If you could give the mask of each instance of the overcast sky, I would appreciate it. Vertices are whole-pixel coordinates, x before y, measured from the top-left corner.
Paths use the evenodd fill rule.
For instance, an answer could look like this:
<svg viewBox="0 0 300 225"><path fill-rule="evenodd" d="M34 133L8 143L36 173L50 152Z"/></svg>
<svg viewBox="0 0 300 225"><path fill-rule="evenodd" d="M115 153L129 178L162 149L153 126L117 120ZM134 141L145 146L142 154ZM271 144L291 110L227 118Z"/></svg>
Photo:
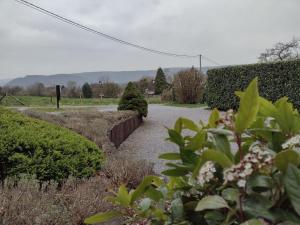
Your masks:
<svg viewBox="0 0 300 225"><path fill-rule="evenodd" d="M116 37L148 47L164 51L188 54L197 54L201 53L224 65L252 63L256 62L260 53L278 41L287 41L294 37L300 37L300 0L126 0L27 0L40 6L83 24ZM24 6L12 0L0 0L0 79L17 77L30 74L48 74L111 70L129 70L152 69L159 67L198 66L198 59L189 59L175 58L152 54L119 44L63 23ZM211 63L203 61L204 66Z"/></svg>

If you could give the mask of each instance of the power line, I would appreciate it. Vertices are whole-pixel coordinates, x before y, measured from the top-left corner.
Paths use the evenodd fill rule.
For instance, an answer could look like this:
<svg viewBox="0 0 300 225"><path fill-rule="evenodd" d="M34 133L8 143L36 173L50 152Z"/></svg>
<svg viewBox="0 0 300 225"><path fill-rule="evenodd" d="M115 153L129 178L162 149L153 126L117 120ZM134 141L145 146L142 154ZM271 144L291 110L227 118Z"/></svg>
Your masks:
<svg viewBox="0 0 300 225"><path fill-rule="evenodd" d="M158 54L175 57L190 58L195 58L199 57L199 55L179 54L163 51L153 49L129 42L123 40L104 33L83 25L52 12L32 3L29 2L25 0L14 0L17 2L35 10L47 15L64 22L81 29L95 34L116 42L129 46L142 50L157 54ZM221 65L219 63L206 57L202 55L203 58L217 65Z"/></svg>

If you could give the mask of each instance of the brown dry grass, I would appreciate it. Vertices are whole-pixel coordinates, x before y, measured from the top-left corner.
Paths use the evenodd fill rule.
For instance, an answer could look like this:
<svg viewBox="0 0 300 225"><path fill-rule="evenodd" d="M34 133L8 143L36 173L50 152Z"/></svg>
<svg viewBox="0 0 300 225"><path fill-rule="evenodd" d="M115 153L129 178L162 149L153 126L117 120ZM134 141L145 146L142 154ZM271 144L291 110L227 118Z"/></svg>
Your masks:
<svg viewBox="0 0 300 225"><path fill-rule="evenodd" d="M8 185L3 189L0 188L0 225L82 225L85 218L96 213L110 210L114 207L103 200L110 190L115 191L121 184L125 184L129 189L134 188L139 184L146 175L154 174L153 169L153 165L143 161L138 162L113 154L107 154L106 163L103 170L97 176L87 180L77 181L68 181L63 187L61 191L56 190L56 185L50 185L43 191L39 191L37 182L32 180L23 179L16 188ZM27 115L66 127L84 136L98 144L100 147L108 141L107 132L115 123L129 117L135 113L130 111L114 112L98 112L97 110L89 108L90 109L70 110L54 114L38 111L31 110L24 111ZM107 224L121 224L117 220L116 222Z"/></svg>
<svg viewBox="0 0 300 225"><path fill-rule="evenodd" d="M74 131L94 142L101 148L103 144L109 144L107 133L112 126L116 123L136 114L135 112L129 111L100 112L95 109L91 108L86 109L69 110L65 111L56 113L51 112L51 113L33 110L29 110L23 111L26 115L46 121L65 127Z"/></svg>
<svg viewBox="0 0 300 225"><path fill-rule="evenodd" d="M135 188L145 175L153 174L152 165L144 162L134 162L124 159L118 158L114 158L107 163L103 172L100 172L99 175L88 180L79 182L73 181L68 181L61 191L57 191L54 185L50 185L46 191L38 191L38 185L35 181L29 180L24 180L16 187L6 187L0 191L0 225L8 225L82 225L85 218L96 213L111 210L113 207L102 199L109 194L109 190L116 190L121 183L126 184L128 188Z"/></svg>

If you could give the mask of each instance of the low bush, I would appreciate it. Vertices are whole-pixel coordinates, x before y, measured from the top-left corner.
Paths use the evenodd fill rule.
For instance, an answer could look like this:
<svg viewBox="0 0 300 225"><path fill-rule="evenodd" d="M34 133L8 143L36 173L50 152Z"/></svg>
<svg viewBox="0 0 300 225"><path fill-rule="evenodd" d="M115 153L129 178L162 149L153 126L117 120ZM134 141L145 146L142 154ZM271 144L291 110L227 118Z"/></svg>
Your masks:
<svg viewBox="0 0 300 225"><path fill-rule="evenodd" d="M119 103L118 110L131 110L139 112L142 116L146 117L148 113L148 104L144 97L137 88L132 82L129 82L123 94Z"/></svg>
<svg viewBox="0 0 300 225"><path fill-rule="evenodd" d="M99 211L111 210L115 207L103 200L108 193L107 191L110 187L110 181L103 176L96 176L82 182L80 182L73 180L68 180L61 190L56 190L56 185L52 184L47 186L47 191L39 191L37 182L33 180L21 180L16 188L15 187L0 189L0 224L7 225L82 225L85 218Z"/></svg>
<svg viewBox="0 0 300 225"><path fill-rule="evenodd" d="M237 110L239 101L234 92L238 90L242 90L247 87L247 86L254 77L258 76L260 95L265 98L273 102L284 96L287 96L297 109L300 109L300 60L293 61L288 61L272 63L266 63L249 65L233 66L223 68L208 70L207 91L207 102L209 107L224 110L232 108Z"/></svg>
<svg viewBox="0 0 300 225"><path fill-rule="evenodd" d="M86 217L94 214L100 211L112 210L118 208L109 203L104 200L110 193L110 191L116 191L121 182L130 188L135 188L143 180L144 176L153 174L152 167L150 164L143 161L135 161L122 157L112 157L107 160L102 170L95 176L88 179L82 180L69 179L64 185L61 190L57 190L55 184L47 184L47 189L44 191L38 191L38 183L34 180L21 179L17 187L12 187L13 182L8 181L5 189L0 189L0 224L11 225L83 225ZM107 223L116 225L120 224L117 220L112 223Z"/></svg>
<svg viewBox="0 0 300 225"><path fill-rule="evenodd" d="M163 90L162 94L161 95L161 101L170 102L175 100L174 93L173 89L171 88Z"/></svg>
<svg viewBox="0 0 300 225"><path fill-rule="evenodd" d="M147 176L137 188L129 190L121 184L118 192L108 199L122 209L95 215L85 220L89 225L105 221L115 217L121 217L125 224L170 224L233 225L237 224L246 225L293 225L300 224L300 167L300 157L299 153L300 139L300 115L288 101L286 97L281 98L274 104L258 95L257 78L250 83L245 92L236 92L240 99L240 106L236 115L232 109L222 116L217 109L212 111L208 123L201 122L197 123L185 118L179 118L172 129L168 129L169 136L168 140L178 146L178 151L164 154L159 157L169 161L166 165L168 169L161 173L169 179L157 176Z"/></svg>
<svg viewBox="0 0 300 225"><path fill-rule="evenodd" d="M66 179L71 176L77 178L82 178L89 177L95 174L101 167L103 159L103 155L101 151L95 144L81 136L67 129L56 126L40 120L30 118L19 113L10 111L6 109L0 108L0 153L1 181L4 182L5 178L10 177L17 181L21 176L26 175L34 176L39 181L41 185L45 182L56 181L60 187Z"/></svg>
<svg viewBox="0 0 300 225"><path fill-rule="evenodd" d="M199 71L194 68L189 69L191 70L186 70L180 72L174 76L173 87L176 101L179 103L184 104L191 104L200 103L202 100L204 89L205 81L205 77Z"/></svg>

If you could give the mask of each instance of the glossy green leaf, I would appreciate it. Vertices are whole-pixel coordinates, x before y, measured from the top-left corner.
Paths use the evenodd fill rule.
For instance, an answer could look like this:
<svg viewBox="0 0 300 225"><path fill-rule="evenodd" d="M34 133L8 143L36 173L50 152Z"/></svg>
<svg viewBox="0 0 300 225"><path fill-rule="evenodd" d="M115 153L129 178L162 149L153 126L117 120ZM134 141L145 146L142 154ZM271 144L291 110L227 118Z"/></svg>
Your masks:
<svg viewBox="0 0 300 225"><path fill-rule="evenodd" d="M197 132L201 129L191 120L186 118L181 118L182 123L182 127L183 129L187 129Z"/></svg>
<svg viewBox="0 0 300 225"><path fill-rule="evenodd" d="M156 183L157 185L161 185L162 183L161 179L159 177L155 176L148 176L144 178L144 179L139 185L133 192L131 198L130 204L134 204L132 203L138 199L138 198L142 197L142 196L145 192L148 186L149 187L152 183Z"/></svg>
<svg viewBox="0 0 300 225"><path fill-rule="evenodd" d="M142 211L145 211L149 209L151 205L152 200L149 198L144 198L144 200L143 198L139 204L140 207Z"/></svg>
<svg viewBox="0 0 300 225"><path fill-rule="evenodd" d="M184 209L183 204L181 198L177 198L175 199L171 202L171 204L172 220L175 221L179 221L183 219L184 217Z"/></svg>
<svg viewBox="0 0 300 225"><path fill-rule="evenodd" d="M117 194L116 199L120 204L121 205L125 207L129 206L131 199L131 197L127 190L127 189L125 185L121 185L119 188L119 190Z"/></svg>
<svg viewBox="0 0 300 225"><path fill-rule="evenodd" d="M220 117L219 112L216 108L214 109L213 110L210 115L208 124L210 128L215 128L217 127L217 123Z"/></svg>
<svg viewBox="0 0 300 225"><path fill-rule="evenodd" d="M161 173L164 175L169 176L173 177L172 176L176 177L181 176L183 176L189 173L189 171L181 169L168 169L170 170L166 170Z"/></svg>
<svg viewBox="0 0 300 225"><path fill-rule="evenodd" d="M181 158L180 154L178 153L163 153L165 154L161 154L159 157L160 159L169 160L180 160Z"/></svg>
<svg viewBox="0 0 300 225"><path fill-rule="evenodd" d="M297 166L299 163L299 153L295 152L297 151L289 150L285 150L280 152L275 156L274 163L277 168L283 172L286 172L287 168L289 163Z"/></svg>
<svg viewBox="0 0 300 225"><path fill-rule="evenodd" d="M243 202L243 208L245 212L246 213L253 218L265 218L271 221L275 221L276 219L274 214L269 210L272 206L272 202L267 198L262 195L258 194L251 194L253 195L247 197Z"/></svg>
<svg viewBox="0 0 300 225"><path fill-rule="evenodd" d="M200 131L191 139L189 144L187 146L188 149L194 151L195 151L203 147L205 143L207 136L207 135L206 131L202 130Z"/></svg>
<svg viewBox="0 0 300 225"><path fill-rule="evenodd" d="M254 121L256 117L257 113L259 109L259 98L257 82L257 78L255 78L249 85L246 89L244 94L240 101L240 105L237 116L236 115L235 128L236 132L240 134L251 125Z"/></svg>
<svg viewBox="0 0 300 225"><path fill-rule="evenodd" d="M231 131L223 129L217 128L209 128L208 131L209 132L213 134L219 134L228 136L232 136L234 133Z"/></svg>
<svg viewBox="0 0 300 225"><path fill-rule="evenodd" d="M232 166L233 164L233 162L222 152L215 150L210 149L205 151L202 154L202 159L206 161L212 161L217 163L223 167L223 168L227 168Z"/></svg>
<svg viewBox="0 0 300 225"><path fill-rule="evenodd" d="M267 224L260 220L256 219L253 219L249 220L241 224L242 225L267 225Z"/></svg>
<svg viewBox="0 0 300 225"><path fill-rule="evenodd" d="M174 130L179 133L181 133L182 129L182 119L180 116L175 123Z"/></svg>
<svg viewBox="0 0 300 225"><path fill-rule="evenodd" d="M292 132L296 132L297 131L295 125L297 125L296 121L295 120L295 111L292 104L287 101L289 100L285 97L284 97L280 99L275 103L277 110L277 114L276 112L275 118L283 132L288 134Z"/></svg>
<svg viewBox="0 0 300 225"><path fill-rule="evenodd" d="M231 148L230 144L226 135L219 134L215 134L213 135L214 139L214 142L216 150L218 150L224 153L227 157L233 161L234 158L231 152Z"/></svg>
<svg viewBox="0 0 300 225"><path fill-rule="evenodd" d="M222 191L222 196L225 200L233 202L238 202L239 196L239 190L234 188L227 188Z"/></svg>
<svg viewBox="0 0 300 225"><path fill-rule="evenodd" d="M273 179L269 176L267 176L258 174L250 177L247 182L247 188L256 192L262 192L267 191L272 189L274 185Z"/></svg>
<svg viewBox="0 0 300 225"><path fill-rule="evenodd" d="M265 117L274 117L277 111L276 107L271 102L266 99L262 97L259 97L259 109L258 114ZM242 98L243 97L245 92L237 91L235 93L238 97Z"/></svg>
<svg viewBox="0 0 300 225"><path fill-rule="evenodd" d="M207 224L210 225L219 225L223 223L221 222L223 222L225 218L224 214L218 211L209 211L205 213L204 217L206 221Z"/></svg>
<svg viewBox="0 0 300 225"><path fill-rule="evenodd" d="M164 198L164 197L161 191L154 189L156 188L150 187L149 187L146 192L145 194L151 199L157 202L158 201L163 198Z"/></svg>
<svg viewBox="0 0 300 225"><path fill-rule="evenodd" d="M94 224L106 222L113 219L121 216L122 214L120 212L116 211L109 211L111 212L100 213L92 216L84 220L84 223L87 224Z"/></svg>
<svg viewBox="0 0 300 225"><path fill-rule="evenodd" d="M289 164L284 177L284 185L288 196L291 202L293 207L299 216L300 214L300 171L295 165L291 164Z"/></svg>
<svg viewBox="0 0 300 225"><path fill-rule="evenodd" d="M229 207L225 200L221 197L217 195L211 195L203 198L199 201L196 207L195 211L201 211L209 209L216 209L225 208L229 208Z"/></svg>
<svg viewBox="0 0 300 225"><path fill-rule="evenodd" d="M184 145L184 141L181 135L176 131L172 129L168 129L169 138L167 139L169 140L174 143L175 143L180 146L183 146Z"/></svg>

